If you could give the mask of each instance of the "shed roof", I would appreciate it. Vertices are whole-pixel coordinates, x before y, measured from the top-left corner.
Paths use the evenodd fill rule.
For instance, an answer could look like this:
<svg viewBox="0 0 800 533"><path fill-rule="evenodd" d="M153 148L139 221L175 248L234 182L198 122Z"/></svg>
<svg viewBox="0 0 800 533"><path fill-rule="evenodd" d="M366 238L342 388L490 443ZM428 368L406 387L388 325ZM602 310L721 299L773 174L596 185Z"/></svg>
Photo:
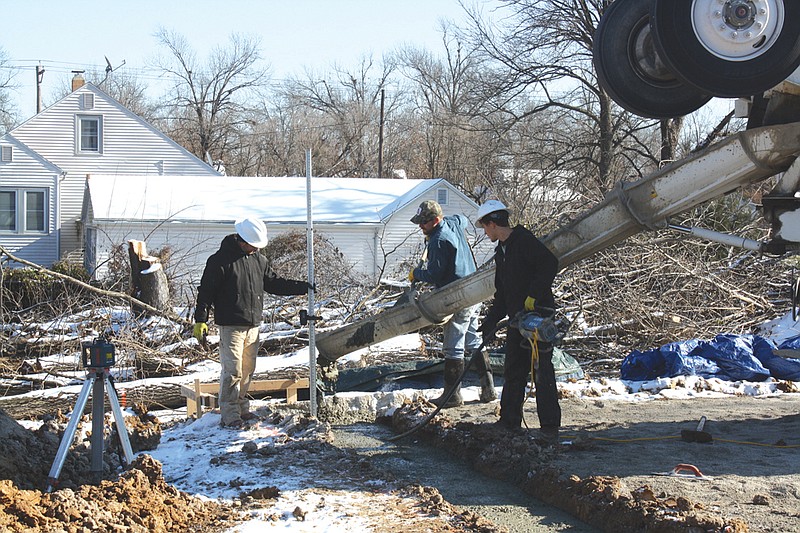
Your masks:
<svg viewBox="0 0 800 533"><path fill-rule="evenodd" d="M306 177L159 176L92 175L87 179L88 197L95 220L168 220L179 221L228 222L244 217L256 217L268 223L306 222ZM386 219L392 213L434 187L455 188L443 179L316 178L312 180L312 207L314 222L376 224Z"/></svg>

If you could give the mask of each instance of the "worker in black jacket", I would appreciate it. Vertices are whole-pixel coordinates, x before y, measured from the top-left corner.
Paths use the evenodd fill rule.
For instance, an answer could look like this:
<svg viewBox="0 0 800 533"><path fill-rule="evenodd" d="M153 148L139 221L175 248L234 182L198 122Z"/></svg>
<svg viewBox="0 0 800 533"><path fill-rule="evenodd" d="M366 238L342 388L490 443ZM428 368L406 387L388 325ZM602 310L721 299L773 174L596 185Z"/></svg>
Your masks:
<svg viewBox="0 0 800 533"><path fill-rule="evenodd" d="M289 280L276 276L269 266L266 257L257 251L268 244L266 226L258 219L246 218L235 222L236 233L225 237L218 251L208 258L199 286L195 316L194 336L201 342L208 331L209 310L213 307L215 322L219 329L221 373L219 399L222 427L242 427L247 421L257 418L250 410L247 394L255 369L257 353L259 348L259 325L262 321L264 292L280 295L303 295L313 286L304 281Z"/></svg>
<svg viewBox="0 0 800 533"><path fill-rule="evenodd" d="M479 208L478 223L493 242L498 242L495 257L496 268L495 281L496 292L489 310L479 329L486 335L492 335L498 322L506 316L512 318L522 310L553 314L555 307L552 284L558 270L558 260L550 250L527 229L519 225L511 229L509 223L509 210L499 200L489 200ZM523 406L528 375L531 370L533 348L517 329L509 326L505 349L504 384L501 395L501 407L499 425L509 428L520 428L523 418ZM535 371L535 397L542 435L549 440L557 439L561 418L555 375L552 359L552 344L538 341L538 367Z"/></svg>

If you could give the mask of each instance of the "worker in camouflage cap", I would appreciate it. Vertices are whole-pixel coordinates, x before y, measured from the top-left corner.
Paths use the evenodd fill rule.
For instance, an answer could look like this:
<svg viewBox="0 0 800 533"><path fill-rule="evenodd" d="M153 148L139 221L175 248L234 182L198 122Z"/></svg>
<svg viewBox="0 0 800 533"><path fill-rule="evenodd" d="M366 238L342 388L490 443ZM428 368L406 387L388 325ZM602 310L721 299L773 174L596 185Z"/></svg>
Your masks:
<svg viewBox="0 0 800 533"><path fill-rule="evenodd" d="M415 215L409 220L415 224L423 224L443 216L442 208L438 202L431 200L426 200L421 203Z"/></svg>
<svg viewBox="0 0 800 533"><path fill-rule="evenodd" d="M426 237L426 253L427 263L411 270L408 278L411 283L418 282L428 283L438 288L476 272L476 264L465 233L469 220L462 214L444 216L441 206L436 201L426 200L421 203L411 222L418 225ZM460 389L460 379L465 366L465 352L471 355L482 344L477 330L479 305L473 305L454 313L444 325L443 345L444 363L444 393L432 402L445 408L460 406L464 403ZM497 399L487 353L483 353L477 360L481 382L480 400L487 403Z"/></svg>

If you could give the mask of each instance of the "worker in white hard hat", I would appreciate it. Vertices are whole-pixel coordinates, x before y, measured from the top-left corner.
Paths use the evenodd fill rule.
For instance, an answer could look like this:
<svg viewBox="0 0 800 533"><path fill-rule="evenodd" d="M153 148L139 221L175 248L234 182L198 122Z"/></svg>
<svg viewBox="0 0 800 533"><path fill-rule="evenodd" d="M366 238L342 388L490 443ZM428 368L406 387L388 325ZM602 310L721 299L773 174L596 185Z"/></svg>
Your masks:
<svg viewBox="0 0 800 533"><path fill-rule="evenodd" d="M313 289L313 285L303 281L290 280L278 277L269 266L266 257L258 251L268 244L267 231L263 221L253 218L246 218L235 221L235 233L228 235L224 238L218 251L208 258L199 286L195 316L194 337L203 342L208 331L209 312L213 308L214 320L219 330L221 371L219 401L222 427L238 428L257 418L249 409L247 394L255 368L257 354L259 347L259 325L262 321L264 292L280 295L302 295Z"/></svg>
<svg viewBox="0 0 800 533"><path fill-rule="evenodd" d="M479 329L486 336L493 336L498 322L506 316L512 318L521 311L552 315L555 309L555 301L552 291L552 284L558 270L558 261L554 254L527 229L520 225L512 228L509 223L510 210L499 200L489 200L479 207L476 225L481 227L492 242L496 242L495 260L496 266L494 299ZM528 376L533 370L537 412L543 437L550 441L557 439L561 421L561 415L552 357L552 344L539 341L536 347L524 339L518 328L508 327L505 347L504 384L502 391L499 426L512 429L520 427L523 420L523 407ZM538 355L538 363L534 370L532 364Z"/></svg>

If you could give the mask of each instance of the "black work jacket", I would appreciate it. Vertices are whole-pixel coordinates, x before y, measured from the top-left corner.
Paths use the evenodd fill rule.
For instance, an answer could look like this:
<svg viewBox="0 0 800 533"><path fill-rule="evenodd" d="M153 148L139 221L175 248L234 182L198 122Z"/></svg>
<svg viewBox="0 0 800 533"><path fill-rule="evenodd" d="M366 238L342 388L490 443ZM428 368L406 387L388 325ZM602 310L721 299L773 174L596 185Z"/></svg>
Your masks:
<svg viewBox="0 0 800 533"><path fill-rule="evenodd" d="M260 253L246 254L239 245L235 233L224 237L219 250L208 258L199 286L195 316L195 322L208 322L210 307L214 308L215 323L218 325L255 326L261 323L262 319L264 292L280 295L300 295L307 292L308 284L303 281L295 281L277 277L268 265L267 258Z"/></svg>
<svg viewBox="0 0 800 533"><path fill-rule="evenodd" d="M543 307L555 309L555 301L552 291L552 283L558 271L558 260L550 250L525 227L517 225L506 240L498 244L495 251L495 261L496 265L495 284L496 290L494 300L487 314L486 322L495 324L505 316L513 318L518 312L524 309L525 299L529 296L534 298L537 308Z"/></svg>

